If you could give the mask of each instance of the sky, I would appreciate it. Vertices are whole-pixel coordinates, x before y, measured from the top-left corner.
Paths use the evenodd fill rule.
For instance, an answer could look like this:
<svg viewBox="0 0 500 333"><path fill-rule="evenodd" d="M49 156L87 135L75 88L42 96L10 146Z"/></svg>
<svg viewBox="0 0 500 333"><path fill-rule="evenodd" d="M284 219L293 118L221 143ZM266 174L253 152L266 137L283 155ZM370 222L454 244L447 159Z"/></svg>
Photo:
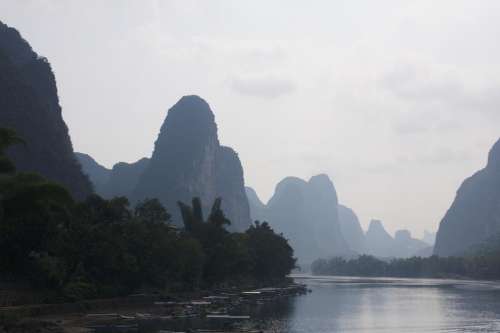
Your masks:
<svg viewBox="0 0 500 333"><path fill-rule="evenodd" d="M436 231L461 182L486 164L488 150L500 136L500 1L476 0L407 1L365 0L326 1L136 0L0 0L0 20L17 29L39 54L48 58L56 75L60 100L75 150L89 154L108 168L118 161L132 162L150 154L167 110L183 95L198 94L209 103L215 114L221 143L232 147L238 152L244 168L246 184L256 190L263 201L268 200L278 182L288 175L306 179L318 173L328 173L336 187L340 202L355 210L365 230L371 218L381 219L387 230L408 229L417 237L421 237L424 229Z"/></svg>

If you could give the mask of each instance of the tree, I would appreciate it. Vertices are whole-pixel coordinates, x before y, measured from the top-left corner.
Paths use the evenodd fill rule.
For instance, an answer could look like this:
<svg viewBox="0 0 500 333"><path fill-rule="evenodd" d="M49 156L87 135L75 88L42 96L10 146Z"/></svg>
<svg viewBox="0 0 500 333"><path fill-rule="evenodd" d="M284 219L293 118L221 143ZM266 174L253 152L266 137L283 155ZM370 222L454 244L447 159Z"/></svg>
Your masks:
<svg viewBox="0 0 500 333"><path fill-rule="evenodd" d="M7 162L2 163L2 173L0 177L0 250L2 254L1 267L15 272L25 271L30 264L30 258L36 258L36 253L50 253L52 250L51 246L61 225L68 222L73 204L71 196L67 190L58 184L49 181L39 175L30 173L15 173L13 167L7 167L12 164L4 154L6 149L11 145L24 142L11 130L0 128L0 158Z"/></svg>
<svg viewBox="0 0 500 333"><path fill-rule="evenodd" d="M171 216L166 210L163 206L158 199L147 199L141 202L136 205L134 213L134 217L146 223L169 223Z"/></svg>
<svg viewBox="0 0 500 333"><path fill-rule="evenodd" d="M9 180L12 175L15 171L15 166L8 158L5 154L7 148L13 145L23 143L25 142L22 139L18 137L14 130L9 129L5 128L0 128L0 189L2 189ZM0 190L0 221L2 220L4 215L2 202L3 200L3 191Z"/></svg>
<svg viewBox="0 0 500 333"><path fill-rule="evenodd" d="M209 216L207 222L213 225L218 228L224 228L222 227L227 226L231 225L231 220L227 219L222 209L221 210L222 199L220 198L216 198L213 204L210 215Z"/></svg>
<svg viewBox="0 0 500 333"><path fill-rule="evenodd" d="M254 275L260 279L267 280L279 279L289 274L295 266L296 260L293 256L293 250L286 239L281 235L276 234L267 222L260 223L258 220L246 232L248 239L248 247L254 263Z"/></svg>

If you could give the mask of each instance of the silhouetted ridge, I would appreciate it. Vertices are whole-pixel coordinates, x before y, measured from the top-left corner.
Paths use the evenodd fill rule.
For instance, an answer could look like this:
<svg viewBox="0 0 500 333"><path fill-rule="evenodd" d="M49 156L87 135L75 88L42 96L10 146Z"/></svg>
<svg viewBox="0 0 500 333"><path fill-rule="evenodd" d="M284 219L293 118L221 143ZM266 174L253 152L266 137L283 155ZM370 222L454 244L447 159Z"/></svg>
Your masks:
<svg viewBox="0 0 500 333"><path fill-rule="evenodd" d="M245 191L243 169L237 153L230 147L221 146L218 151L216 162L216 195L223 198L222 204L222 208L227 216L231 219L232 223L229 227L230 230L245 230L248 226L250 222L250 210L248 200Z"/></svg>
<svg viewBox="0 0 500 333"><path fill-rule="evenodd" d="M94 187L95 192L101 195L105 191L105 187L109 180L111 174L111 170L101 165L97 162L90 155L82 153L76 152L75 151L75 155L82 168L83 172L88 176Z"/></svg>
<svg viewBox="0 0 500 333"><path fill-rule="evenodd" d="M387 232L383 226L382 222L379 220L371 220L369 227L366 233L366 237L367 245L371 253L376 256L383 257L390 257L393 255L392 248L393 250L394 241L393 237Z"/></svg>
<svg viewBox="0 0 500 333"><path fill-rule="evenodd" d="M112 169L109 179L104 189L103 196L109 198L120 196L131 197L132 194L137 185L140 178L148 166L150 161L148 158L141 158L141 159L133 163L120 162L115 164Z"/></svg>
<svg viewBox="0 0 500 333"><path fill-rule="evenodd" d="M343 205L339 204L338 207L338 211L340 227L343 236L346 241L351 249L359 254L365 254L369 253L368 249L367 249L365 236L360 224L358 218L353 210Z"/></svg>
<svg viewBox="0 0 500 333"><path fill-rule="evenodd" d="M391 254L395 257L405 258L413 256L419 253L425 249L429 248L428 244L420 240L412 238L411 234L409 230L397 230L395 233L393 249ZM426 254L425 252L421 254Z"/></svg>
<svg viewBox="0 0 500 333"><path fill-rule="evenodd" d="M249 205L251 220L254 221L263 221L265 220L266 212L266 208L265 204L261 201L256 192L253 188L249 187L245 187L245 190Z"/></svg>
<svg viewBox="0 0 500 333"><path fill-rule="evenodd" d="M500 168L500 140L498 140L491 149L488 156L488 163L487 167L492 169L496 169L499 170Z"/></svg>
<svg viewBox="0 0 500 333"><path fill-rule="evenodd" d="M8 154L19 171L27 171L36 172L67 187L76 198L81 199L92 192L92 187L88 178L82 173L80 165L75 159L72 146L67 127L62 117L57 92L55 77L47 60L38 56L16 30L0 22L0 124L4 127L9 127L15 130L26 142L27 146L15 146L8 150Z"/></svg>
<svg viewBox="0 0 500 333"><path fill-rule="evenodd" d="M84 173L88 175L94 186L96 193L102 197L108 199L119 196L131 197L133 191L137 185L139 179L143 174L149 163L149 158L143 158L133 163L119 162L115 164L111 170L104 167L98 163L89 155L81 153L74 153L82 166Z"/></svg>
<svg viewBox="0 0 500 333"><path fill-rule="evenodd" d="M0 21L0 34L1 38L0 42L2 51L5 55L10 58L12 65L17 66L21 66L29 62L37 60L38 56L32 49L28 42L22 38L19 32L15 29L8 26Z"/></svg>
<svg viewBox="0 0 500 333"><path fill-rule="evenodd" d="M492 236L500 233L500 140L494 144L489 153L487 166L464 181L458 190L454 201L441 222L439 228L434 249L434 253L441 256L460 255L466 253L469 249L477 246Z"/></svg>
<svg viewBox="0 0 500 333"><path fill-rule="evenodd" d="M193 197L199 197L203 203L207 205L213 202L216 197L221 196L223 200L222 205L232 223L231 229L243 230L250 225L250 216L247 199L244 190L243 170L237 154L232 149L220 146L217 134L217 128L212 111L208 103L198 96L184 96L170 109L162 126L149 164L140 178L133 193L133 199L138 200L146 198L159 198L173 216L174 222L180 224L180 216L176 201L190 202Z"/></svg>
<svg viewBox="0 0 500 333"><path fill-rule="evenodd" d="M299 178L295 177L286 177L277 184L275 190L274 195L270 199L267 206L271 209L278 207L284 204L289 205L298 205L302 203L304 199L304 192L307 182Z"/></svg>
<svg viewBox="0 0 500 333"><path fill-rule="evenodd" d="M339 204L337 194L334 185L327 175L322 174L312 177L308 182L296 177L287 177L277 184L274 194L266 206L261 202L253 189L247 187L247 192L252 218L268 221L277 231L281 232L290 240L301 265L307 264L319 258L330 258L336 256L351 258L360 254L368 254L385 258L407 258L421 253L427 255L430 250L428 244L420 240L412 238L409 230L398 230L394 238L385 230L381 220L372 220L368 230L365 235L354 210Z"/></svg>
<svg viewBox="0 0 500 333"><path fill-rule="evenodd" d="M170 109L162 126L153 152L151 169L156 170L161 167L161 163L168 164L170 171L176 173L183 172L186 174L196 172L197 162L203 160L206 149L214 149L219 144L217 136L217 127L215 123L213 114L209 106L204 100L197 96L184 96ZM179 170L182 169L189 168L186 170Z"/></svg>
<svg viewBox="0 0 500 333"><path fill-rule="evenodd" d="M254 205L260 208L264 208L265 204L261 201L256 192L253 188L247 186L245 189L248 200L250 202Z"/></svg>
<svg viewBox="0 0 500 333"><path fill-rule="evenodd" d="M428 230L424 230L424 235L422 239L422 241L423 241L428 244L432 246L435 244L436 234L437 233L426 231Z"/></svg>
<svg viewBox="0 0 500 333"><path fill-rule="evenodd" d="M282 232L290 241L301 264L307 264L320 257L341 256L349 256L353 254L346 243L340 230L337 207L337 194L333 184L327 175L319 175L311 178L308 182L296 177L288 177L279 182L276 186L274 194L266 205L261 204L254 191L247 190L251 207L252 216L257 216L262 220L268 221L277 232Z"/></svg>

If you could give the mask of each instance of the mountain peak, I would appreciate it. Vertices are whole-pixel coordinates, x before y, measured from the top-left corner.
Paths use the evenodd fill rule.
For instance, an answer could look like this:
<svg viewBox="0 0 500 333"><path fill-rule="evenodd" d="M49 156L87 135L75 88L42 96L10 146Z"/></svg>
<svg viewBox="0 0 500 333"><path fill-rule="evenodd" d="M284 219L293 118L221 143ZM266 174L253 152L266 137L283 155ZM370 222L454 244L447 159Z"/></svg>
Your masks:
<svg viewBox="0 0 500 333"><path fill-rule="evenodd" d="M319 183L332 184L333 186L333 183L330 178L327 174L322 173L314 176L313 176L309 179L309 183Z"/></svg>
<svg viewBox="0 0 500 333"><path fill-rule="evenodd" d="M398 240L403 241L407 241L411 240L411 234L409 230L404 229L402 230L397 230L395 233L395 239Z"/></svg>
<svg viewBox="0 0 500 333"><path fill-rule="evenodd" d="M39 57L37 53L32 49L30 45L21 35L16 29L8 26L0 21L0 48L3 53L8 57L11 63L17 66L24 64L30 61L35 60Z"/></svg>
<svg viewBox="0 0 500 333"><path fill-rule="evenodd" d="M488 167L498 169L500 169L500 138L493 146L490 151L489 153L488 160Z"/></svg>
<svg viewBox="0 0 500 333"><path fill-rule="evenodd" d="M176 201L190 202L193 197L200 197L205 209L209 209L216 197L222 197L222 207L232 223L230 227L234 230L245 230L250 223L250 216L246 194L245 196L243 170L238 155L232 148L221 146L218 139L217 128L214 115L208 103L199 96L191 95L180 98L178 102L170 108L161 127L149 165L141 176L133 193L133 198L138 201L148 197L157 197L172 215L174 223L181 224L181 218Z"/></svg>
<svg viewBox="0 0 500 333"><path fill-rule="evenodd" d="M368 231L372 230L381 230L385 231L385 228L383 226L382 221L376 219L372 219L370 222L369 226Z"/></svg>
<svg viewBox="0 0 500 333"><path fill-rule="evenodd" d="M307 182L302 179L297 177L290 176L283 179L277 184L275 189L275 193L279 193L283 191L288 191L291 189L301 189L308 184L307 183Z"/></svg>
<svg viewBox="0 0 500 333"><path fill-rule="evenodd" d="M256 205L259 207L263 207L264 205L264 204L260 199L256 191L251 187L246 186L245 189L246 194L249 201L250 202L252 202L252 204Z"/></svg>
<svg viewBox="0 0 500 333"><path fill-rule="evenodd" d="M209 110L211 111L209 105L204 99L197 95L186 95L182 97L181 97L177 103L172 107L172 109L176 108L193 109L198 110L202 109Z"/></svg>
<svg viewBox="0 0 500 333"><path fill-rule="evenodd" d="M14 129L20 137L24 139L27 148L16 146L9 149L8 156L16 166L17 171L28 172L36 172L51 180L66 186L76 199L83 199L92 192L92 186L87 176L82 172L81 167L75 157L67 126L62 116L62 111L59 101L55 77L48 61L36 53L16 29L0 23L0 87L2 103L0 115L0 126Z"/></svg>
<svg viewBox="0 0 500 333"><path fill-rule="evenodd" d="M498 218L500 212L498 203L500 200L500 140L498 140L491 149L488 156L488 164L485 168L475 173L464 181L458 190L455 199L443 218L438 229L434 251L435 255L446 256L455 256L462 255L479 244L485 241L500 229L500 221Z"/></svg>

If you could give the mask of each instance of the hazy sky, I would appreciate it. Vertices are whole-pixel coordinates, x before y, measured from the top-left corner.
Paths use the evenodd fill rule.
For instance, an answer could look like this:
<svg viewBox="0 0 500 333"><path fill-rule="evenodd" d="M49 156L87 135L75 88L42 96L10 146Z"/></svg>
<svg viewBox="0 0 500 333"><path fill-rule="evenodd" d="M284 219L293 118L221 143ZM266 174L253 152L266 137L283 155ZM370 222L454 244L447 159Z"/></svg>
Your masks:
<svg viewBox="0 0 500 333"><path fill-rule="evenodd" d="M341 202L355 209L365 229L370 218L381 218L389 231L407 227L419 238L424 229L434 230L450 204L461 181L484 166L489 149L500 135L500 1L423 1L291 1L143 0L139 1L0 0L0 20L18 29L38 53L49 58L56 75L63 112L76 151L89 153L99 162L109 167L118 161L133 161L151 154L156 137L167 110L183 95L196 93L208 101L215 113L221 142L236 149L243 163L247 185L254 187L265 201L270 197L277 182L286 176L309 177L318 173L328 173L335 183Z"/></svg>

